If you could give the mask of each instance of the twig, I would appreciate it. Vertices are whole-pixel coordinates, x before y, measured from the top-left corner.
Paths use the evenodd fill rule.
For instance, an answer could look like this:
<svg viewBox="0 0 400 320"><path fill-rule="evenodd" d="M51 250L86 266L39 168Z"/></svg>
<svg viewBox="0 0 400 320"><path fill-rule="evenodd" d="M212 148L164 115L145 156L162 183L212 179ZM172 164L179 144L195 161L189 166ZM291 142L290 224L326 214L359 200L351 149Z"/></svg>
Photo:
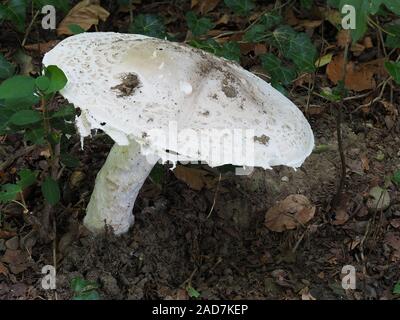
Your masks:
<svg viewBox="0 0 400 320"><path fill-rule="evenodd" d="M40 12L41 11L37 10L31 21L26 30L23 40L21 44L22 47L24 47L30 32L36 19Z"/></svg>
<svg viewBox="0 0 400 320"><path fill-rule="evenodd" d="M221 174L220 172L218 182L215 193L212 206L207 216L207 220L208 219L213 211L214 207L215 207L216 199L218 194L221 178Z"/></svg>
<svg viewBox="0 0 400 320"><path fill-rule="evenodd" d="M18 151L6 160L0 164L0 171L4 170L9 166L17 159L29 153L35 149L37 147L33 145L34 146L29 146L25 148L22 150Z"/></svg>
<svg viewBox="0 0 400 320"><path fill-rule="evenodd" d="M343 99L343 95L338 105L338 110L337 115L336 128L338 144L338 149L340 158L341 166L341 173L339 182L336 194L333 199L333 205L337 205L341 203L342 193L344 188L346 176L346 162L343 147L343 142L341 125L342 119L342 109L344 108ZM348 55L349 43L347 43L344 52L344 61L342 75L343 86L345 86L346 75Z"/></svg>

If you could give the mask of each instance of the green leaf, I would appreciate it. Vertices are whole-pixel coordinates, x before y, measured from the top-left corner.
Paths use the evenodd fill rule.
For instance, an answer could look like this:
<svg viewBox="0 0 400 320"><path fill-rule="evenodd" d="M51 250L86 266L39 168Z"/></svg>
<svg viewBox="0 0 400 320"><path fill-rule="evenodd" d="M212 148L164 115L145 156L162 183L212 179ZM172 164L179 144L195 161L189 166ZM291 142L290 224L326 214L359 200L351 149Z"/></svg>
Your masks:
<svg viewBox="0 0 400 320"><path fill-rule="evenodd" d="M24 135L24 138L28 141L33 143L37 145L41 145L45 144L45 131L43 127L40 127L32 129L27 129Z"/></svg>
<svg viewBox="0 0 400 320"><path fill-rule="evenodd" d="M33 110L22 110L17 112L11 116L10 121L11 123L19 126L23 126L41 121L42 119L40 112Z"/></svg>
<svg viewBox="0 0 400 320"><path fill-rule="evenodd" d="M11 0L7 2L6 12L5 15L5 19L11 21L19 32L24 32L27 7L27 0Z"/></svg>
<svg viewBox="0 0 400 320"><path fill-rule="evenodd" d="M9 78L13 75L15 70L15 66L6 60L4 56L0 53L0 80Z"/></svg>
<svg viewBox="0 0 400 320"><path fill-rule="evenodd" d="M21 187L15 184L5 184L1 186L0 195L0 202L6 202L10 201L15 200L18 194L18 193L22 192L22 191Z"/></svg>
<svg viewBox="0 0 400 320"><path fill-rule="evenodd" d="M393 290L393 293L396 294L400 294L400 281L398 282L397 282Z"/></svg>
<svg viewBox="0 0 400 320"><path fill-rule="evenodd" d="M75 115L75 109L73 105L69 104L59 108L59 110L58 110L51 115L51 118L67 118L71 117Z"/></svg>
<svg viewBox="0 0 400 320"><path fill-rule="evenodd" d="M68 25L68 28L70 32L74 34L74 35L79 34L86 32L87 31L80 26L81 25L75 24L72 24Z"/></svg>
<svg viewBox="0 0 400 320"><path fill-rule="evenodd" d="M240 58L241 54L240 47L238 43L234 41L228 41L223 44L221 48L217 51L217 55L226 58L224 59L232 60L238 62L240 62Z"/></svg>
<svg viewBox="0 0 400 320"><path fill-rule="evenodd" d="M65 153L63 154L61 154L60 159L61 157L61 162L66 166L71 168L75 168L75 167L79 166L80 162L77 158L69 154Z"/></svg>
<svg viewBox="0 0 400 320"><path fill-rule="evenodd" d="M313 0L300 0L300 4L303 9L311 10L309 9L311 9L313 4Z"/></svg>
<svg viewBox="0 0 400 320"><path fill-rule="evenodd" d="M242 15L246 15L255 7L254 3L250 0L224 0L224 3L237 14Z"/></svg>
<svg viewBox="0 0 400 320"><path fill-rule="evenodd" d="M35 170L35 172L28 169L22 169L18 174L20 178L17 184L22 190L28 187L36 182L37 173Z"/></svg>
<svg viewBox="0 0 400 320"><path fill-rule="evenodd" d="M45 68L45 75L48 79L49 77L50 83L48 89L46 89L45 93L47 94L54 93L64 88L68 80L64 73L61 69L54 65L51 65Z"/></svg>
<svg viewBox="0 0 400 320"><path fill-rule="evenodd" d="M39 76L39 77L35 79L35 82L36 86L40 91L44 91L48 89L50 85L50 79L48 77L44 76Z"/></svg>
<svg viewBox="0 0 400 320"><path fill-rule="evenodd" d="M199 18L196 15L193 11L191 11L187 13L185 17L189 28L193 35L196 37L200 36L207 33L207 32L215 27L216 26L212 23L211 19L203 17Z"/></svg>
<svg viewBox="0 0 400 320"><path fill-rule="evenodd" d="M283 54L285 58L292 60L300 72L311 72L315 70L315 62L317 54L317 50L306 33L298 33L294 31L291 27L287 26L281 26L274 30L272 34L271 43L274 46Z"/></svg>
<svg viewBox="0 0 400 320"><path fill-rule="evenodd" d="M351 34L353 42L356 42L362 38L365 33L367 29L367 25L368 17L371 12L371 8L369 1L363 0L341 0L339 6L339 12L342 12L343 5L352 5L355 9L355 20L356 28L351 30ZM345 13L343 16L347 15Z"/></svg>
<svg viewBox="0 0 400 320"><path fill-rule="evenodd" d="M385 43L388 48L400 48L400 19L399 19L385 25L385 27L384 27L388 34L386 35L386 39Z"/></svg>
<svg viewBox="0 0 400 320"><path fill-rule="evenodd" d="M58 183L53 179L50 177L46 177L41 186L42 193L45 199L50 205L54 205L58 203L60 199L60 192Z"/></svg>
<svg viewBox="0 0 400 320"><path fill-rule="evenodd" d="M100 300L100 296L98 292L94 290L92 291L86 292L80 293L80 294L73 297L73 300Z"/></svg>
<svg viewBox="0 0 400 320"><path fill-rule="evenodd" d="M272 82L280 82L285 85L289 84L296 78L296 73L293 69L283 66L281 60L271 53L268 53L261 56L262 67L270 74Z"/></svg>
<svg viewBox="0 0 400 320"><path fill-rule="evenodd" d="M134 18L134 20L128 29L130 33L134 33L141 34L153 37L161 38L165 38L166 36L165 28L164 24L162 20L159 16L155 15L147 14L140 14Z"/></svg>
<svg viewBox="0 0 400 320"><path fill-rule="evenodd" d="M383 0L383 2L387 8L397 15L400 16L400 2L395 0Z"/></svg>
<svg viewBox="0 0 400 320"><path fill-rule="evenodd" d="M391 179L396 185L400 186L400 170L396 170Z"/></svg>
<svg viewBox="0 0 400 320"><path fill-rule="evenodd" d="M400 85L400 62L388 61L384 63L386 69L393 78L396 83Z"/></svg>
<svg viewBox="0 0 400 320"><path fill-rule="evenodd" d="M201 295L201 293L199 292L194 288L190 285L186 288L187 294L188 292L189 297L194 298L199 298Z"/></svg>
<svg viewBox="0 0 400 320"><path fill-rule="evenodd" d="M255 24L244 34L243 39L244 41L249 42L260 42L264 40L267 36L267 27L266 29L265 25L259 24Z"/></svg>
<svg viewBox="0 0 400 320"><path fill-rule="evenodd" d="M30 77L26 76L17 75L8 79L4 81L0 84L0 100L3 99L6 103L11 102L23 99L29 99L33 100L35 96L35 79Z"/></svg>

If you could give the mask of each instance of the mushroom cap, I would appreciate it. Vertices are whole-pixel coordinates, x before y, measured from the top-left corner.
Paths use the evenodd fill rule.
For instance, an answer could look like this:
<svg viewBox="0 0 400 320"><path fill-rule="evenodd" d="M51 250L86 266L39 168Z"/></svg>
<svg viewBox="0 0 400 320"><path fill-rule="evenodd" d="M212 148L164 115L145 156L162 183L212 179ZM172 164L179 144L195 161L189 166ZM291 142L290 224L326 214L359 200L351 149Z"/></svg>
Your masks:
<svg viewBox="0 0 400 320"><path fill-rule="evenodd" d="M136 140L141 146L143 154L157 154L164 161L185 161L202 160L213 166L228 164L269 168L275 165L299 167L314 148L314 137L309 124L303 114L292 102L266 82L232 62L186 45L140 35L96 32L80 34L66 38L44 56L43 62L45 66L56 65L62 69L68 78L68 83L60 93L82 111L76 122L81 137L90 135L92 129L101 129L120 145L127 145L130 139ZM176 139L172 138L174 131L178 133Z"/></svg>

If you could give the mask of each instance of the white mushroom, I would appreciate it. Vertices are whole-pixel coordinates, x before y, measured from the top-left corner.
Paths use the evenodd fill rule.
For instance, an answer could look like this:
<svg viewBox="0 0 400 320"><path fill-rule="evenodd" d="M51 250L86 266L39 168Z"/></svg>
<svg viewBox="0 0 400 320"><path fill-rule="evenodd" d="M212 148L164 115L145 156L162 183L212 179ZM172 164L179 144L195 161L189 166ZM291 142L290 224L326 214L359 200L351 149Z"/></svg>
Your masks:
<svg viewBox="0 0 400 320"><path fill-rule="evenodd" d="M113 228L116 234L125 233L134 221L132 209L139 190L157 160L177 162L201 160L212 166L227 164L267 168L277 165L284 165L296 168L300 166L313 149L314 140L311 128L300 110L289 100L267 83L234 63L186 45L133 34L103 33L84 33L67 38L46 54L43 60L44 65L58 65L65 73L69 81L61 94L82 111L76 122L81 138L91 134L91 129L101 129L116 142L97 177L84 222L89 229L95 232L104 230L105 223Z"/></svg>

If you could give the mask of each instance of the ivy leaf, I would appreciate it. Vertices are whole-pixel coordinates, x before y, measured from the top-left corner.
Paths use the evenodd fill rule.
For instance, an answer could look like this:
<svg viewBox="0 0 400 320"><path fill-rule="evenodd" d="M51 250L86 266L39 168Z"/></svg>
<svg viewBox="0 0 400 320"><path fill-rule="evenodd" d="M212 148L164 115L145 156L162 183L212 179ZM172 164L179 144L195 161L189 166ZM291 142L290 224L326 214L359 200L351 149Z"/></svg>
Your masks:
<svg viewBox="0 0 400 320"><path fill-rule="evenodd" d="M388 48L400 48L400 19L398 19L386 25L385 26L385 30L388 32L385 43Z"/></svg>
<svg viewBox="0 0 400 320"><path fill-rule="evenodd" d="M383 0L383 2L388 9L397 15L399 15L400 17L400 3L399 1L391 0Z"/></svg>
<svg viewBox="0 0 400 320"><path fill-rule="evenodd" d="M6 9L4 13L4 19L11 21L19 32L24 32L25 26L26 14L27 4L27 0L11 0L7 2L7 4Z"/></svg>
<svg viewBox="0 0 400 320"><path fill-rule="evenodd" d="M10 122L15 125L22 126L29 125L38 122L42 120L41 114L37 111L33 110L22 110L13 114L10 119Z"/></svg>
<svg viewBox="0 0 400 320"><path fill-rule="evenodd" d="M240 55L241 57L240 47L238 43L233 41L229 41L224 43L222 47L217 51L217 55L226 58L224 59L232 60L238 62L240 62Z"/></svg>
<svg viewBox="0 0 400 320"><path fill-rule="evenodd" d="M281 60L271 53L268 53L261 56L262 67L268 72L272 79L271 83L272 82L280 82L285 85L289 84L296 78L296 73L293 69L283 66Z"/></svg>
<svg viewBox="0 0 400 320"><path fill-rule="evenodd" d="M164 23L160 17L156 15L146 14L141 14L137 16L129 27L129 32L134 33L141 34L153 37L161 38L165 38L166 34Z"/></svg>
<svg viewBox="0 0 400 320"><path fill-rule="evenodd" d="M50 205L54 205L58 203L60 199L60 192L58 183L55 180L50 177L46 177L41 187L42 193L45 199Z"/></svg>
<svg viewBox="0 0 400 320"><path fill-rule="evenodd" d="M4 56L0 53L0 79L6 79L10 77L14 74L15 68L15 66L6 60Z"/></svg>
<svg viewBox="0 0 400 320"><path fill-rule="evenodd" d="M249 42L260 42L264 40L265 40L266 36L267 28L262 24L255 24L244 34L243 39L244 41Z"/></svg>
<svg viewBox="0 0 400 320"><path fill-rule="evenodd" d="M242 15L246 15L255 7L254 3L250 0L224 0L224 3L237 14Z"/></svg>
<svg viewBox="0 0 400 320"><path fill-rule="evenodd" d="M189 297L193 298L197 298L196 299L200 297L201 296L200 292L199 292L194 288L190 285L186 288L187 294L188 292Z"/></svg>
<svg viewBox="0 0 400 320"><path fill-rule="evenodd" d="M196 15L193 11L191 11L187 13L185 17L189 28L193 35L196 37L200 36L207 33L207 32L215 27L216 26L212 23L211 19L203 17L199 18Z"/></svg>
<svg viewBox="0 0 400 320"><path fill-rule="evenodd" d="M400 62L388 61L386 62L385 63L385 67L386 69L393 78L396 83L400 85Z"/></svg>
<svg viewBox="0 0 400 320"><path fill-rule="evenodd" d="M299 71L304 72L311 72L315 70L315 62L317 51L307 34L303 33L299 33L291 39L290 44L288 49L282 52L284 56L292 60L297 67Z"/></svg>
<svg viewBox="0 0 400 320"><path fill-rule="evenodd" d="M365 33L367 29L367 25L368 17L371 11L370 1L360 0L341 0L339 6L339 12L342 12L343 5L350 5L354 7L355 11L355 18L356 28L351 30L351 33L353 42L356 42L362 38ZM381 0L376 0L379 1Z"/></svg>
<svg viewBox="0 0 400 320"><path fill-rule="evenodd" d="M271 44L277 48L284 56L284 57L293 61L299 71L304 72L311 72L315 70L315 62L317 54L316 49L308 36L304 33L298 33L294 31L291 27L287 26L281 26L274 30L272 34Z"/></svg>

